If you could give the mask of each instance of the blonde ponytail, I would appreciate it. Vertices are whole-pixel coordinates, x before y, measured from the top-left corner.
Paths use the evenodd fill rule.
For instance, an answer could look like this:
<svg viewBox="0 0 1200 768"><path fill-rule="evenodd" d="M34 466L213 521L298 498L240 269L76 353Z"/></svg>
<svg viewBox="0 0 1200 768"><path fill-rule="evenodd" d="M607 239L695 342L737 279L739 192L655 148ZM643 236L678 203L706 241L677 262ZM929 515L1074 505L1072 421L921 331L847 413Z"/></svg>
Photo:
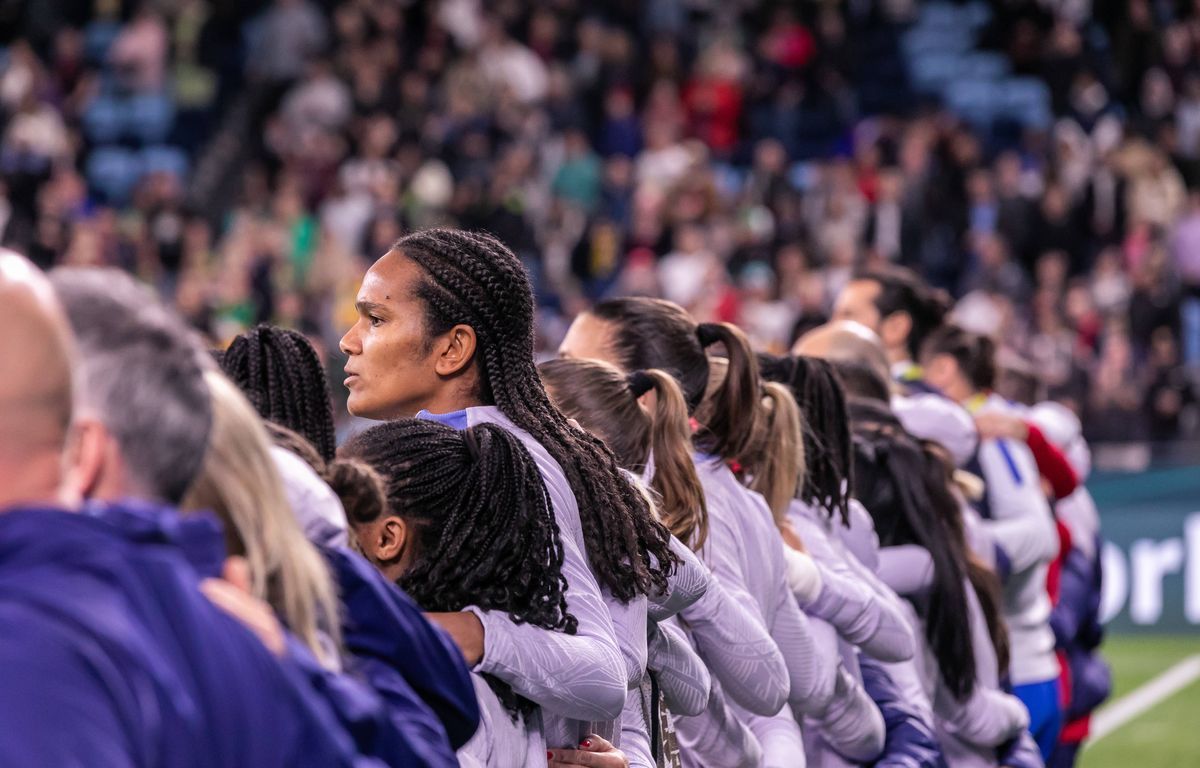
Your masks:
<svg viewBox="0 0 1200 768"><path fill-rule="evenodd" d="M773 382L767 382L762 385L763 394L760 403L764 416L763 429L758 438L758 444L750 453L743 464L744 473L751 478L750 487L763 495L771 509L777 525L785 518L789 504L796 496L802 482L805 468L805 458L802 434L802 419L798 405L786 386Z"/></svg>
<svg viewBox="0 0 1200 768"><path fill-rule="evenodd" d="M699 550L706 540L708 531L708 517L705 495L693 462L691 448L691 428L683 393L676 380L663 370L654 369L644 372L654 382L655 403L650 432L650 440L655 472L651 479L651 487L659 496L659 508L662 521L678 539L694 550Z"/></svg>
<svg viewBox="0 0 1200 768"><path fill-rule="evenodd" d="M270 604L284 624L328 667L336 667L341 635L336 587L325 561L315 547L306 539L287 502L282 483L270 454L270 438L258 414L233 383L215 370L203 374L213 400L213 422L208 448L200 471L180 505L184 511L212 510L223 521L228 553L244 556L249 564L252 594ZM333 649L323 638L332 639Z"/></svg>

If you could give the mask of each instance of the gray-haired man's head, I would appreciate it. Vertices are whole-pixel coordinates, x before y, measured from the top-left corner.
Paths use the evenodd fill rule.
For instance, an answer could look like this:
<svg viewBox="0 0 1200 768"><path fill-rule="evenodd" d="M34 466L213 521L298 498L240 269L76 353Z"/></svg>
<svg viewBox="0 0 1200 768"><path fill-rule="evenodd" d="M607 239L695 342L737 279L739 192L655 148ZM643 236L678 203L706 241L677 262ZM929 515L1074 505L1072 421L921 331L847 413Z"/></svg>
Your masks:
<svg viewBox="0 0 1200 768"><path fill-rule="evenodd" d="M121 478L107 478L106 488L97 489L97 496L135 496L176 504L182 498L203 462L212 420L210 396L202 376L208 358L197 336L147 289L126 274L116 269L58 268L49 274L77 339L79 361L76 401L81 414L100 422L120 452Z"/></svg>

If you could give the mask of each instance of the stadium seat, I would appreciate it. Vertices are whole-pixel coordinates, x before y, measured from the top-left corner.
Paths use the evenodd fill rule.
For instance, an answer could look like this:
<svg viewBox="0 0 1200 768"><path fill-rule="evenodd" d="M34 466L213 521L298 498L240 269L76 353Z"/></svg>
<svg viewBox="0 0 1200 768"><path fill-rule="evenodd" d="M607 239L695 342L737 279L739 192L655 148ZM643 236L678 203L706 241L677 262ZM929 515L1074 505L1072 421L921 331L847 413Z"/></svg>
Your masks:
<svg viewBox="0 0 1200 768"><path fill-rule="evenodd" d="M963 7L962 12L962 17L966 24L975 29L980 29L987 25L991 20L993 15L990 7L987 2L978 1L970 3Z"/></svg>
<svg viewBox="0 0 1200 768"><path fill-rule="evenodd" d="M1046 127L1052 120L1049 89L1044 83L1036 78L1007 78L999 87L1000 109L1008 116L1019 121L1027 127Z"/></svg>
<svg viewBox="0 0 1200 768"><path fill-rule="evenodd" d="M128 99L125 112L125 134L147 145L161 143L169 136L174 121L175 113L174 105L167 95L160 93L145 93L132 96Z"/></svg>
<svg viewBox="0 0 1200 768"><path fill-rule="evenodd" d="M918 27L908 31L901 37L901 47L906 56L910 59L924 52L937 51L948 53L967 53L973 48L975 41L973 33L965 29L949 31L929 30Z"/></svg>
<svg viewBox="0 0 1200 768"><path fill-rule="evenodd" d="M142 163L137 153L120 147L100 147L91 152L86 163L86 176L90 187L108 204L119 205L126 201L142 174Z"/></svg>
<svg viewBox="0 0 1200 768"><path fill-rule="evenodd" d="M110 47L120 33L121 27L119 22L111 20L97 20L88 24L84 31L84 50L86 59L94 65L101 65L105 63Z"/></svg>
<svg viewBox="0 0 1200 768"><path fill-rule="evenodd" d="M160 173L170 174L182 181L186 178L189 168L189 162L186 153L177 147L166 145L148 146L140 152L141 174Z"/></svg>
<svg viewBox="0 0 1200 768"><path fill-rule="evenodd" d="M960 6L945 2L930 2L922 5L918 21L918 26L928 29L936 28L943 29L956 29L964 22L964 13Z"/></svg>
<svg viewBox="0 0 1200 768"><path fill-rule="evenodd" d="M1010 73L1011 67L1007 58L1001 54L989 52L976 52L964 57L961 62L961 76L979 79L999 79L1007 77Z"/></svg>
<svg viewBox="0 0 1200 768"><path fill-rule="evenodd" d="M939 93L960 74L963 58L960 53L928 50L909 59L909 72L913 86L920 92L928 94Z"/></svg>
<svg viewBox="0 0 1200 768"><path fill-rule="evenodd" d="M84 110L82 117L84 133L88 140L96 144L107 144L115 142L120 138L123 128L124 120L122 104L118 99L102 92L91 101Z"/></svg>
<svg viewBox="0 0 1200 768"><path fill-rule="evenodd" d="M958 115L977 126L988 127L996 113L1000 103L997 84L989 79L956 79L946 87L944 95L947 106Z"/></svg>

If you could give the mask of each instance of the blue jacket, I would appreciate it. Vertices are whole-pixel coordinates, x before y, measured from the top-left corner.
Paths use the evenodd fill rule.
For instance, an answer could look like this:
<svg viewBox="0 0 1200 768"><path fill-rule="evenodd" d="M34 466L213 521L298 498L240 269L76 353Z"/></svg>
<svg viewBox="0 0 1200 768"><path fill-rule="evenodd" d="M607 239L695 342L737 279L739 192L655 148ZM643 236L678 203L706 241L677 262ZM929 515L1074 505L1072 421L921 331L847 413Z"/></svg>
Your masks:
<svg viewBox="0 0 1200 768"><path fill-rule="evenodd" d="M946 763L939 743L935 734L921 716L904 702L899 691L880 662L860 654L860 666L864 689L875 702L883 716L886 727L885 753L872 765L882 768L946 768Z"/></svg>
<svg viewBox="0 0 1200 768"><path fill-rule="evenodd" d="M306 647L289 636L289 666L297 669L311 691L324 700L343 729L349 734L361 761L411 766L457 766L457 761L442 725L396 669L376 659L347 658L348 674L334 674L321 666ZM209 518L181 518L174 511L131 500L118 505L90 504L85 511L145 541L160 540L169 535L200 578L218 576L225 557L224 545L203 531L220 525ZM463 666L460 653L419 615L404 626L385 610L385 605L358 607L357 613L377 611L377 631L392 633L413 652L427 655L427 661L450 671L448 690L453 691L454 671ZM367 585L389 587L379 574L355 556L326 552L332 570L339 574L340 590L360 595ZM363 647L363 631L352 618L355 612L343 605L345 619L343 629L353 648ZM472 702L459 704L463 709L473 706L473 689L468 689ZM393 587L398 604L403 603L403 594ZM441 654L434 643L442 642ZM432 635L433 643L423 641ZM361 595L355 605L362 606Z"/></svg>
<svg viewBox="0 0 1200 768"><path fill-rule="evenodd" d="M1100 621L1100 607L1102 574L1100 557L1101 539L1097 536L1091 559L1079 547L1071 547L1061 568L1059 600L1052 611L1050 623L1055 635L1056 647L1064 652L1068 664L1071 687L1070 705L1064 713L1064 723L1068 723L1096 709L1112 692L1111 670L1097 651L1103 638L1103 627Z"/></svg>
<svg viewBox="0 0 1200 768"><path fill-rule="evenodd" d="M0 513L0 716L5 735L0 740L0 765L17 768L72 765L174 768L209 766L343 766L380 764L356 757L357 748L327 700L312 688L310 675L297 664L277 661L251 633L206 600L197 588L197 573L186 560L184 547L217 562L224 549L219 527L207 517L163 516L162 523L137 512L115 515L115 522L49 508L23 508Z"/></svg>
<svg viewBox="0 0 1200 768"><path fill-rule="evenodd" d="M445 738L454 749L461 747L475 734L480 717L474 686L460 650L442 631L431 624L408 596L355 553L331 548L321 549L336 579L343 611L342 639L349 671L364 680L383 698L393 703L402 730L429 740Z"/></svg>

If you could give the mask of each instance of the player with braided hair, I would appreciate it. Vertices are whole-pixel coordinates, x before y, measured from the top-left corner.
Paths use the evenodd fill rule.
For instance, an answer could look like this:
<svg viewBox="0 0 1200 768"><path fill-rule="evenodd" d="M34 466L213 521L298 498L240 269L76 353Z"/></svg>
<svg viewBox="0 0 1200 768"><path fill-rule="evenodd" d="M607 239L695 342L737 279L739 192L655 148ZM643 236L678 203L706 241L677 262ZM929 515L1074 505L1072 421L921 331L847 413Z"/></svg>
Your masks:
<svg viewBox="0 0 1200 768"><path fill-rule="evenodd" d="M387 510L370 519L355 517L350 521L365 555L428 611L459 611L470 605L508 612L514 621L575 634L578 622L567 610L562 564L563 552L548 497L532 458L516 438L499 426L483 423L460 432L431 420L403 419L375 426L350 439L341 454L362 459L385 479Z"/></svg>
<svg viewBox="0 0 1200 768"><path fill-rule="evenodd" d="M830 363L813 357L758 355L763 377L784 384L796 398L804 415L804 444L808 471L798 495L789 508L788 523L801 539L817 573L816 589L803 592L792 586L798 601L817 626L823 651L832 653L835 664L841 647L856 646L867 659L911 666L917 643L903 607L896 596L868 569L860 563L842 540L854 518L859 528L863 524L851 512L856 509L851 480L853 465L852 443L844 391ZM880 712L886 709L886 700L873 701L869 693L880 694L866 670L854 665L839 673L846 692L840 698L852 716L812 716L804 721L814 763L823 760L825 752L860 759L888 744L886 725L895 722ZM791 575L797 552L786 550Z"/></svg>
<svg viewBox="0 0 1200 768"><path fill-rule="evenodd" d="M653 523L640 496L619 478L615 459L599 440L571 426L548 399L538 377L534 361L533 304L530 284L521 264L508 248L488 235L445 229L433 229L409 234L375 265L388 266L401 259L418 268L417 279L408 284L423 312L415 319L425 323L426 353L439 338L469 329L473 342L467 359L453 358L437 375L459 385L448 387L469 404L492 404L515 425L533 436L560 465L578 502L588 556L599 583L621 601L665 587L667 571L672 560L667 553L665 529ZM355 412L361 383L351 388L350 409Z"/></svg>
<svg viewBox="0 0 1200 768"><path fill-rule="evenodd" d="M817 565L819 589L811 598L797 594L806 613L831 624L847 640L874 658L894 662L911 659L915 650L913 634L904 616L874 576L856 568L856 562L839 540L849 533L852 505L859 503L852 498L854 455L845 394L831 363L815 357L758 355L764 377L785 384L801 404L805 422L804 439L808 471L798 496L789 509L788 519ZM788 550L789 565L795 556Z"/></svg>
<svg viewBox="0 0 1200 768"><path fill-rule="evenodd" d="M852 485L853 455L845 397L831 365L826 361L811 357L758 354L759 366L764 379L784 384L790 389L801 409L804 418L803 441L806 466L799 497L811 505L839 515L844 522L848 520L848 507Z"/></svg>
<svg viewBox="0 0 1200 768"><path fill-rule="evenodd" d="M341 453L365 461L385 478L387 504L384 510L355 509L350 520L363 553L390 579L396 580L424 610L457 612L471 605L485 611L504 611L516 622L574 635L578 622L567 610L562 546L550 501L534 460L515 437L496 424L482 424L460 431L426 419L402 419L373 427L350 440ZM538 764L545 748L540 718L534 715L535 706L494 675L476 675L484 726L459 754L473 764L515 766Z"/></svg>
<svg viewBox="0 0 1200 768"><path fill-rule="evenodd" d="M431 615L457 640L469 662L501 678L522 695L543 707L548 745L573 747L592 732L611 733L624 705L627 686L640 679L645 667L645 632L615 632L612 620L621 609L644 613L646 594L667 591L668 575L678 559L669 548L669 531L652 517L645 498L620 473L614 457L601 441L572 425L549 401L538 377L534 361L533 297L529 280L515 254L491 236L435 228L405 236L369 269L358 296L359 321L343 336L350 412L370 418L395 419L419 414L462 428L489 421L510 430L533 455L551 498L563 545L568 607L580 624L575 637L515 623L502 612L476 610Z"/></svg>
<svg viewBox="0 0 1200 768"><path fill-rule="evenodd" d="M330 392L324 369L315 349L305 336L296 331L268 325L260 325L234 338L227 350L216 356L220 366L227 376L237 384L264 419L294 430L312 443L326 462L332 460L336 450L336 439Z"/></svg>
<svg viewBox="0 0 1200 768"><path fill-rule="evenodd" d="M294 431L270 422L263 423L274 444L270 452L279 471L288 501L307 538L319 548L337 581L343 647L348 667L360 679L368 682L386 699L403 701L415 692L441 722L452 748L461 748L475 733L480 719L475 689L457 647L425 619L420 608L392 582L349 548L358 545L357 537L347 536L347 519L372 520L384 515L387 504L385 483L378 473L362 459L342 455L326 463L309 441Z"/></svg>

